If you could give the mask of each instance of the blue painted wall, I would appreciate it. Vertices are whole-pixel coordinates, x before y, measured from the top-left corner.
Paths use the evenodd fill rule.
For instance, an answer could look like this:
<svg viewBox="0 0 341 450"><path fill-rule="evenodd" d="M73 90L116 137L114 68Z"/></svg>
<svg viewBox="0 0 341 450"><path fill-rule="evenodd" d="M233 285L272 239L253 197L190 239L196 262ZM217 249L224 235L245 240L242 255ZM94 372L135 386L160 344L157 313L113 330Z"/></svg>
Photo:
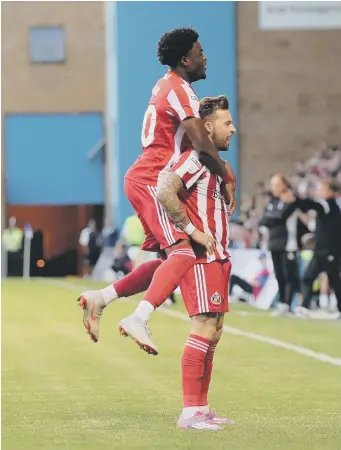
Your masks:
<svg viewBox="0 0 341 450"><path fill-rule="evenodd" d="M89 161L86 154L103 136L103 118L101 113L84 114L43 114L21 115L8 115L5 119L6 161L6 181L7 199L9 204L30 205L100 204L104 204L104 166L101 152Z"/></svg>
<svg viewBox="0 0 341 450"><path fill-rule="evenodd" d="M224 94L228 96L235 121L237 117L236 67L235 2L118 2L112 12L114 27L118 59L117 72L117 83L113 75L113 82L117 88L111 91L116 97L118 117L117 128L117 148L119 163L118 179L113 180L112 190L119 189L118 206L120 221L132 212L129 202L126 200L123 189L123 180L125 172L141 152L140 134L143 116L155 83L168 69L160 65L156 56L157 41L164 32L180 26L192 25L200 33L200 40L208 59L207 79L194 84L195 89L200 97ZM235 136L227 158L236 171L238 168L237 140ZM110 163L115 164L114 156Z"/></svg>

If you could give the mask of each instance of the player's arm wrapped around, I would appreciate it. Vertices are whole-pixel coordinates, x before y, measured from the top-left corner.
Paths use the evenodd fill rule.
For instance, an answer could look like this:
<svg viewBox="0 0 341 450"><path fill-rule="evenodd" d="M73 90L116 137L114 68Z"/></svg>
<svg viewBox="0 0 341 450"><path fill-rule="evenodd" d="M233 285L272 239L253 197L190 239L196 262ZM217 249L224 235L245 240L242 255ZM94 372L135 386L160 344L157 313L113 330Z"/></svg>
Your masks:
<svg viewBox="0 0 341 450"><path fill-rule="evenodd" d="M223 193L225 199L229 206L230 211L230 215L232 215L235 210L236 206L235 194L236 184L236 177L230 164L226 161L224 161L226 169L227 169L227 175L224 180Z"/></svg>
<svg viewBox="0 0 341 450"><path fill-rule="evenodd" d="M196 229L191 223L181 202L178 196L178 192L180 191L183 186L183 182L180 176L175 173L169 172L163 179L158 186L157 191L157 199L162 205L166 212L168 216L174 223L178 228L190 235Z"/></svg>
<svg viewBox="0 0 341 450"><path fill-rule="evenodd" d="M227 177L227 169L225 163L219 155L215 147L209 138L207 132L205 128L202 120L198 118L193 117L187 119L182 122L183 127L184 127L187 134L195 149L198 153L200 155L200 159L207 168L219 176L224 179Z"/></svg>
<svg viewBox="0 0 341 450"><path fill-rule="evenodd" d="M216 243L213 237L197 229L190 220L178 196L179 191L184 187L184 181L179 175L173 172L169 172L159 184L157 190L157 200L160 202L169 218L173 221L176 226L187 234L196 243L205 247L207 251L210 255L214 254Z"/></svg>

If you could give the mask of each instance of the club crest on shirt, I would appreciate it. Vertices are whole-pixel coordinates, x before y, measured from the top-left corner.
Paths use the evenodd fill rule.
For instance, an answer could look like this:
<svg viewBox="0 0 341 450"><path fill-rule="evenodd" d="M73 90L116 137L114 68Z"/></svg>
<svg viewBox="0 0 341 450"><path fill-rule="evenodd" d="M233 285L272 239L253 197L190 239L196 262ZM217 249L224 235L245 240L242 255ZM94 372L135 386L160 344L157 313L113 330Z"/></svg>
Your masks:
<svg viewBox="0 0 341 450"><path fill-rule="evenodd" d="M217 292L215 292L211 297L210 301L211 301L212 304L216 305L220 305L222 301L220 294Z"/></svg>

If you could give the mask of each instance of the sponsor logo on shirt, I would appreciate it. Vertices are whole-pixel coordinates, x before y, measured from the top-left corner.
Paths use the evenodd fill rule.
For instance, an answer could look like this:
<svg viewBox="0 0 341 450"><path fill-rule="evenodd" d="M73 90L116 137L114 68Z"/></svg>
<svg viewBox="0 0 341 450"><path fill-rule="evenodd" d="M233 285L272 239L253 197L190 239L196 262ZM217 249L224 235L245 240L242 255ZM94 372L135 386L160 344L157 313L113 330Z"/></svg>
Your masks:
<svg viewBox="0 0 341 450"><path fill-rule="evenodd" d="M214 191L213 189L213 195L212 195L214 199L218 199L219 200L221 199L221 195L219 191L215 189Z"/></svg>
<svg viewBox="0 0 341 450"><path fill-rule="evenodd" d="M192 164L189 164L188 171L188 173L193 174L200 170L202 166L201 165L200 161L194 157L190 157L192 158L190 160Z"/></svg>

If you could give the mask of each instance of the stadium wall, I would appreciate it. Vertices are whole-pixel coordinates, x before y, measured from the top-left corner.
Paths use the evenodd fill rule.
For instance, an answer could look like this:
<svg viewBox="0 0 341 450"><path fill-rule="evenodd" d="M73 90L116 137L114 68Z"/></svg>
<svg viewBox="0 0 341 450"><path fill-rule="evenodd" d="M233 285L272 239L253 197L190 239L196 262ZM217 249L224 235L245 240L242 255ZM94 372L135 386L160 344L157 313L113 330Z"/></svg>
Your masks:
<svg viewBox="0 0 341 450"><path fill-rule="evenodd" d="M84 227L92 213L86 203L104 201L103 162L99 163L100 153L89 164L90 173L102 164L101 186L97 185L97 191L89 191L86 176L81 176L78 163L81 153L85 168L86 155L97 140L104 137L103 120L105 97L104 70L104 11L102 2L44 2L6 2L1 5L2 37L2 142L3 146L2 159L2 226L6 224L6 216L16 215L20 226L29 221L35 229L42 229L44 233L45 251L46 257L53 256L68 248L74 248L77 244L80 230ZM63 27L65 31L66 59L61 63L31 63L29 56L29 33L31 27ZM5 180L11 184L16 183L15 189L7 192ZM77 174L83 179L77 182ZM65 176L69 181L65 185ZM76 202L81 204L69 205Z"/></svg>
<svg viewBox="0 0 341 450"><path fill-rule="evenodd" d="M113 172L119 163L118 177L113 177L112 191L116 192L115 216L120 215L121 220L133 211L123 192L123 180L125 172L141 152L140 136L142 119L155 82L166 73L167 68L161 66L156 57L157 43L162 33L175 27L191 25L200 31L200 38L208 58L208 78L203 82L196 83L194 87L199 96L226 94L229 98L233 115L237 119L236 62L235 39L235 2L188 2L120 2L107 8L107 21L112 33L107 36L112 51L108 56L109 77L111 88L108 94L110 126L115 128L114 142L109 142L109 158ZM237 137L232 144L227 158L238 173ZM117 64L111 67L112 61L117 55Z"/></svg>
<svg viewBox="0 0 341 450"><path fill-rule="evenodd" d="M105 94L104 75L104 25L103 6L102 2L36 2L3 2L2 7L2 106L3 114L16 113L76 113L81 112L104 111ZM65 28L66 46L66 63L48 64L35 64L30 62L28 44L29 28L40 26L61 26Z"/></svg>
<svg viewBox="0 0 341 450"><path fill-rule="evenodd" d="M289 174L299 160L304 160L324 143L341 144L341 85L340 81L341 65L341 30L260 30L258 23L258 2L247 2L237 2L237 38L239 102L239 140L242 191L252 193L256 182L267 178L272 173L279 171Z"/></svg>
<svg viewBox="0 0 341 450"><path fill-rule="evenodd" d="M25 114L7 115L5 121L6 143L7 193L7 200L9 204L22 205L61 205L104 204L103 162L103 155L97 153L91 160L87 156L89 152L101 139L104 131L102 113L83 113L81 114Z"/></svg>

